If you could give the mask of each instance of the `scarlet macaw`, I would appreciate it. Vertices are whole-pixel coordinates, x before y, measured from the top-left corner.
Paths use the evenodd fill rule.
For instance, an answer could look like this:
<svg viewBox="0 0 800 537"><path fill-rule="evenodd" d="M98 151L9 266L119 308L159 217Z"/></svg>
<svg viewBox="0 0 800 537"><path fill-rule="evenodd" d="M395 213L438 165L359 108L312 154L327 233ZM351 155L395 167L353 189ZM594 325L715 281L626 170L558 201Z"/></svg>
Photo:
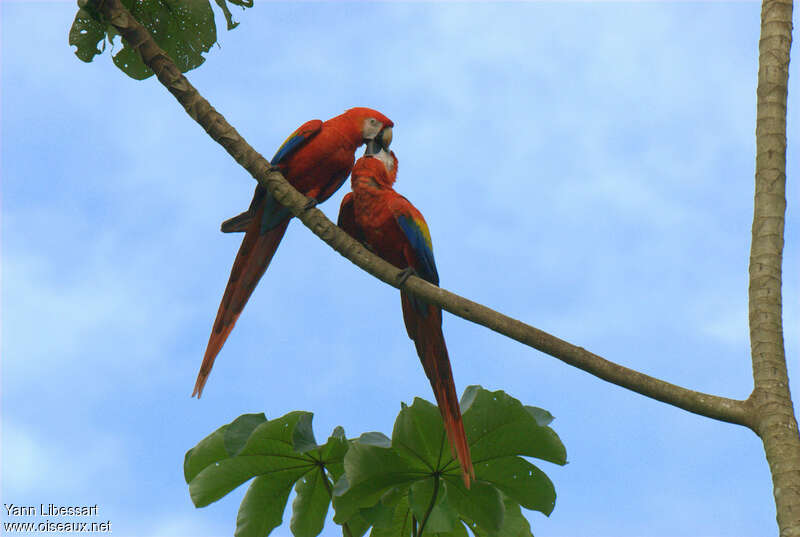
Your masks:
<svg viewBox="0 0 800 537"><path fill-rule="evenodd" d="M421 213L405 198L392 189L396 176L398 162L393 152L389 153L370 143L364 156L355 163L352 174L352 192L347 194L341 203L338 225L352 236L366 245L382 258L401 269L405 269L438 286L439 279L434 260L429 230ZM441 327L442 319L441 309L401 290L402 311L408 335L414 341L418 355L434 392L451 445L461 465L465 485L469 488L471 475L474 480L474 471L465 434L449 358Z"/></svg>
<svg viewBox="0 0 800 537"><path fill-rule="evenodd" d="M324 202L343 184L352 169L357 148L367 141L387 148L391 142L393 122L378 111L358 106L324 122L317 119L308 121L293 132L279 148L271 162L295 188L313 200L311 204ZM247 211L222 223L222 232L246 231L235 260L222 298L192 395L200 397L216 357L235 324L249 298L268 266L285 232L292 215L290 211L274 199L264 187L259 184Z"/></svg>

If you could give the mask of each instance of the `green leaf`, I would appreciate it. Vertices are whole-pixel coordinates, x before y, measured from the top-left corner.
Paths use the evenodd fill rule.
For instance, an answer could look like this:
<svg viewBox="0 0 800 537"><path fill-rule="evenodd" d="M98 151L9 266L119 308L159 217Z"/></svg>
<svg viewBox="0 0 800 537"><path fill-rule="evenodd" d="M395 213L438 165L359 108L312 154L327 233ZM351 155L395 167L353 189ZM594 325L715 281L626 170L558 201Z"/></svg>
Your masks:
<svg viewBox="0 0 800 537"><path fill-rule="evenodd" d="M360 514L364 519L367 522L374 527L389 527L392 523L394 512L394 506L387 505L382 501L380 501L372 507L360 509Z"/></svg>
<svg viewBox="0 0 800 537"><path fill-rule="evenodd" d="M470 491L463 487L463 482L457 480L453 482L448 482L448 496L455 505L458 512L462 518L473 522L493 536L498 534L503 522L505 508L503 503L502 494L492 484L482 481L472 481Z"/></svg>
<svg viewBox="0 0 800 537"><path fill-rule="evenodd" d="M518 504L509 498L504 498L505 511L503 525L498 533L503 536L514 537L533 537L528 520L524 517Z"/></svg>
<svg viewBox="0 0 800 537"><path fill-rule="evenodd" d="M397 494L401 487L409 489L405 501L411 515L421 522L430 510L424 532L439 535L462 535L467 531L458 521L459 517L484 531L488 535L503 535L505 503L513 504L519 512L520 506L550 514L555 504L555 491L552 483L543 472L519 455L533 456L561 464L566 461L566 452L557 435L547 425L553 417L545 410L525 406L502 391L490 392L477 386L468 388L462 399L465 428L477 477L468 491L464 486L459 466L452 456L438 407L417 397L411 406L403 405L394 426L390 447L387 438L377 433L363 435L345 456L345 474L337 483L335 494L336 522L343 522L360 511L368 522L376 523L374 512L381 513L381 523L386 520L385 511L379 504L390 505L384 499ZM439 484L433 508L431 500L437 479ZM514 530L518 534L524 525L518 520ZM375 527L373 533L380 536L384 528ZM392 520L396 522L398 515L396 509Z"/></svg>
<svg viewBox="0 0 800 537"><path fill-rule="evenodd" d="M344 472L344 457L349 447L349 444L345 436L344 430L341 426L337 426L332 433L325 445L320 448L319 453L321 459L330 473L334 481L339 479Z"/></svg>
<svg viewBox="0 0 800 537"><path fill-rule="evenodd" d="M394 508L391 523L387 526L374 526L369 537L410 537L412 534L412 523L413 513L409 506L408 498L408 494L404 494ZM432 530L430 518L424 529L424 536L430 536L435 535L438 537L468 537L467 531L464 525L460 521L456 519L452 529L446 532ZM417 528L421 522L417 519Z"/></svg>
<svg viewBox="0 0 800 537"><path fill-rule="evenodd" d="M425 533L451 533L456 525L460 524L457 513L453 505L447 501L447 484L440 479L438 488L436 484L436 478L429 478L422 481L418 481L411 486L408 496L412 512L421 525L427 518L424 529ZM436 500L432 507L431 500Z"/></svg>
<svg viewBox="0 0 800 537"><path fill-rule="evenodd" d="M391 440L382 433L378 432L368 432L362 434L357 440L360 444L365 445L370 445L378 447L391 448Z"/></svg>
<svg viewBox="0 0 800 537"><path fill-rule="evenodd" d="M217 4L223 12L226 22L227 26L227 30L231 30L238 26L239 23L234 21L231 13L225 1L226 0L215 0ZM231 0L232 3L237 3L235 0ZM248 8L252 6L252 2L251 4Z"/></svg>
<svg viewBox="0 0 800 537"><path fill-rule="evenodd" d="M462 414L468 410L474 402L480 392L487 391L479 385L469 385L464 391L460 400L459 404Z"/></svg>
<svg viewBox="0 0 800 537"><path fill-rule="evenodd" d="M398 504L402 499L406 497L408 492L409 486L402 487L396 487L388 490L381 498L381 503L388 506L394 506Z"/></svg>
<svg viewBox="0 0 800 537"><path fill-rule="evenodd" d="M539 511L547 515L551 513L555 505L556 494L553 484L545 474L533 464L519 457L504 457L490 460L475 466L477 478L489 482L510 498L525 508Z"/></svg>
<svg viewBox="0 0 800 537"><path fill-rule="evenodd" d="M291 440L294 428L304 412L292 412L278 419L265 422L255 428L245 445L236 456L219 461L207 466L189 482L190 495L195 505L199 507L207 505L217 500L251 478L262 475L278 474L275 478L282 482L290 476L294 476L292 483L314 466L313 461L300 459L294 451Z"/></svg>
<svg viewBox="0 0 800 537"><path fill-rule="evenodd" d="M296 451L300 453L305 451L305 455L318 463L315 470L307 474L297 482L296 489L297 495L293 503L293 514L290 526L295 537L314 537L322 531L330 503L332 486L326 474L326 469L335 479L344 473L343 458L348 448L348 444L342 427L336 427L324 446L316 446L309 413L308 417L301 417L294 431L293 440ZM310 450L312 444L316 447Z"/></svg>
<svg viewBox="0 0 800 537"><path fill-rule="evenodd" d="M453 460L450 451L440 412L437 406L420 398L416 398L411 406L402 405L401 410L395 422L392 437L392 446L400 456L408 461L411 468L418 469L423 472L433 472L442 470ZM456 466L453 471L461 471Z"/></svg>
<svg viewBox="0 0 800 537"><path fill-rule="evenodd" d="M312 425L312 414L308 413L300 418L295 428L292 439L295 451L302 453L319 448L314 437Z"/></svg>
<svg viewBox="0 0 800 537"><path fill-rule="evenodd" d="M184 461L184 474L187 484L193 479L205 468L210 465L228 457L228 453L225 448L225 434L230 424L221 427L203 439L193 448L187 451Z"/></svg>
<svg viewBox="0 0 800 537"><path fill-rule="evenodd" d="M74 20L69 32L69 45L78 47L75 53L81 61L87 62L91 62L95 55L101 54L102 50L98 47L98 43L104 39L106 26L93 17L91 13L85 9L79 9Z"/></svg>
<svg viewBox="0 0 800 537"><path fill-rule="evenodd" d="M336 511L334 522L341 524L346 522L362 508L374 506L389 489L408 484L421 477L418 472L410 470L406 461L390 448L357 442L352 443L344 458L345 475L337 481L334 491L333 503Z"/></svg>
<svg viewBox="0 0 800 537"><path fill-rule="evenodd" d="M332 467L334 476L343 474L343 458L349 446L341 427L337 427L324 446L315 445L311 423L313 415L307 412L292 412L267 422L263 414L245 414L214 432L189 451L185 459L185 470L192 500L198 508L212 503L243 483L255 477L238 511L236 537L264 537L280 524L292 486L296 485L297 496L293 506L292 531L298 537L314 537L322 531L331 498L330 485L325 470Z"/></svg>
<svg viewBox="0 0 800 537"><path fill-rule="evenodd" d="M505 514L504 512L503 524L497 534L499 537L533 537L528 520L522 514L519 504L508 498L504 498ZM490 537L493 535L470 520L465 521L476 537Z"/></svg>
<svg viewBox="0 0 800 537"><path fill-rule="evenodd" d="M158 45L168 54L183 73L204 63L203 53L208 52L217 39L213 12L208 0L122 0L123 4L149 32ZM88 62L101 52L96 46L105 37L113 44L113 38L118 35L115 29L96 12L81 8L77 14L70 31L69 38L70 45L77 46L76 55L82 60ZM123 47L113 57L114 63L127 74L133 78L141 80L150 76L154 73L145 65L138 53L128 42L122 39Z"/></svg>
<svg viewBox="0 0 800 537"><path fill-rule="evenodd" d="M566 451L557 434L548 427L539 425L533 415L517 400L500 390L493 392L470 386L462 399L469 399L469 407L462 413L467 439L468 437L473 463L478 463L495 458L516 455L524 455L531 456L562 465L566 463Z"/></svg>
<svg viewBox="0 0 800 537"><path fill-rule="evenodd" d="M133 15L150 33L156 42L170 57L183 73L201 65L205 60L201 54L207 52L217 40L213 14L208 0L121 0ZM114 63L131 77L142 80L154 74L143 62L140 55L123 39L124 48L113 57Z"/></svg>
<svg viewBox="0 0 800 537"><path fill-rule="evenodd" d="M295 488L297 495L293 503L293 514L290 526L295 537L315 537L322 531L331 499L328 491L331 486L327 481L327 477L321 465L316 470L307 474L297 481Z"/></svg>
<svg viewBox="0 0 800 537"><path fill-rule="evenodd" d="M533 416L539 426L546 426L550 424L554 419L553 415L547 410L536 407L525 405L525 409Z"/></svg>
<svg viewBox="0 0 800 537"><path fill-rule="evenodd" d="M290 526L295 537L315 537L322 532L332 493L336 523L346 524L352 537L360 537L371 527L373 537L410 537L414 519L419 526L425 519L424 535L443 537L467 537L467 527L478 537L532 537L529 523L522 514L521 507L551 513L556 499L553 484L541 470L520 456L534 456L564 465L567 454L557 435L547 426L553 419L548 411L524 405L501 391L489 392L479 387L469 387L462 398L464 423L477 477L467 490L457 463L452 456L437 406L417 397L411 406L403 405L393 428L392 440L380 433L366 433L349 442L340 426L335 429L324 446L316 445L310 412L293 412L269 422L260 414L243 415L205 438L185 455L184 470L192 498L197 506L207 505L248 480L255 477L240 508L236 533L240 537L264 537L280 524L292 485L297 492Z"/></svg>
<svg viewBox="0 0 800 537"><path fill-rule="evenodd" d="M433 532L429 531L427 525L424 530L423 537L469 537L467 530L464 524L460 520L455 525L451 531L445 532Z"/></svg>
<svg viewBox="0 0 800 537"><path fill-rule="evenodd" d="M230 423L224 437L225 448L228 454L232 456L238 454L244 446L255 428L266 421L265 413L258 413L256 414L245 414L240 416Z"/></svg>
<svg viewBox="0 0 800 537"><path fill-rule="evenodd" d="M353 537L362 537L370 527L370 523L365 520L360 514L356 514L349 519L346 523L350 531L350 535Z"/></svg>
<svg viewBox="0 0 800 537"><path fill-rule="evenodd" d="M391 523L387 526L374 526L369 537L410 537L412 529L412 514L408 500L408 496L404 494L395 506Z"/></svg>
<svg viewBox="0 0 800 537"><path fill-rule="evenodd" d="M282 523L282 517L292 485L298 477L289 471L256 477L248 489L238 511L235 537L262 537L269 535L271 531Z"/></svg>
<svg viewBox="0 0 800 537"><path fill-rule="evenodd" d="M223 460L205 468L189 483L190 495L195 506L202 507L218 500L236 488L250 479L257 476L268 476L282 482L290 479L289 488L301 476L310 470L311 464L301 460L294 459L276 449L270 449L259 455L252 455L248 457L240 456Z"/></svg>

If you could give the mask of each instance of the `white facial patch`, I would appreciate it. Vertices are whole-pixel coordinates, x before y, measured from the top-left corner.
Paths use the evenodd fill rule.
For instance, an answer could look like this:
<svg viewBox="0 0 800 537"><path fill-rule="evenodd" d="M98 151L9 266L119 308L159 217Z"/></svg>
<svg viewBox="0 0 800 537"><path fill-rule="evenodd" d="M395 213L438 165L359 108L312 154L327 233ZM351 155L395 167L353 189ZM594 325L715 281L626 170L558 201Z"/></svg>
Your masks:
<svg viewBox="0 0 800 537"><path fill-rule="evenodd" d="M382 149L373 156L378 159L382 161L387 170L391 172L394 168L394 160L391 155L391 154L386 151Z"/></svg>
<svg viewBox="0 0 800 537"><path fill-rule="evenodd" d="M366 118L364 122L362 129L362 135L363 139L369 140L373 140L379 133L383 126L381 122L373 118Z"/></svg>

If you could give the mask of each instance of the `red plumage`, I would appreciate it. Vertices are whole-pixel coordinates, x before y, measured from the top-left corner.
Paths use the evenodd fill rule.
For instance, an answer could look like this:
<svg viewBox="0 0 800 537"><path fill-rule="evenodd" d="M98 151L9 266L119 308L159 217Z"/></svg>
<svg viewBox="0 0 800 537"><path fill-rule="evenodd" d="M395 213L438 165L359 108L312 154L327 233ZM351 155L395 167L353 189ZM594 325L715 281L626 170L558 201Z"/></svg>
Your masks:
<svg viewBox="0 0 800 537"><path fill-rule="evenodd" d="M273 158L271 165L278 167L284 176L297 190L319 202L327 200L344 182L352 169L357 148L367 141L374 141L387 148L391 140L392 121L376 110L360 107L351 109L340 115L326 121L312 120L302 125L284 143ZM200 397L215 360L254 289L267 268L285 232L292 214L272 197L264 187L257 185L249 210L222 224L223 231L245 231L245 235L234 262L224 294L222 298L192 395Z"/></svg>
<svg viewBox="0 0 800 537"><path fill-rule="evenodd" d="M433 258L429 231L422 215L407 199L392 190L397 171L397 160L393 153L380 152L376 155L363 157L356 162L352 174L352 192L346 195L340 208L339 225L353 237L363 242L379 256L401 269L412 268L420 277L438 285L438 276ZM442 319L441 309L401 290L402 311L408 335L414 342L419 357L432 388L441 413L454 455L460 462L465 485L470 487L470 475L474 480L474 471L462 421L458 399L447 350L441 327Z"/></svg>

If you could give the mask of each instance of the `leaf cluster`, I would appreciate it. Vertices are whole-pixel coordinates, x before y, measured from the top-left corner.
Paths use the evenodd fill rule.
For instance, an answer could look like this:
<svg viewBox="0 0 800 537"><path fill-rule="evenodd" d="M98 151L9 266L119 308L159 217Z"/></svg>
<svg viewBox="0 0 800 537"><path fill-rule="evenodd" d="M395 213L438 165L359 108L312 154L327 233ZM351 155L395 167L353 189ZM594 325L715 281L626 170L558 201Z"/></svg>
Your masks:
<svg viewBox="0 0 800 537"><path fill-rule="evenodd" d="M209 0L121 0L121 2L150 33L156 42L172 59L183 73L204 63L204 55L217 41L215 19ZM96 10L84 1L74 20L69 33L69 45L77 47L75 53L83 62L91 62L95 56L103 53L107 42L113 47L115 37L119 35L115 28ZM152 70L144 64L141 57L131 44L122 38L123 47L112 56L114 64L132 78L139 80L147 78L153 74ZM239 25L233 19L225 0L215 0L224 13L229 31ZM226 0L243 8L253 6L253 0Z"/></svg>
<svg viewBox="0 0 800 537"><path fill-rule="evenodd" d="M476 479L466 489L458 463L451 452L438 407L417 397L411 406L403 404L394 426L391 439L376 431L347 440L341 427L337 427L324 445L318 445L313 437L311 412L294 411L274 420L267 420L264 414L246 414L213 432L185 454L184 471L192 501L198 508L211 504L248 480L253 480L239 508L236 537L263 537L279 526L293 485L296 493L290 527L295 537L314 537L322 531L330 504L335 508L334 522L341 525L345 536L360 537L370 530L370 537L468 536L467 528L478 537L502 536L517 537L533 536L521 508L551 514L557 497L552 483L543 471L523 457L533 457L561 465L566 463L566 450L555 432L548 426L553 418L547 411L525 405L502 391L490 392L476 385L466 389L461 404L466 435L471 450Z"/></svg>

